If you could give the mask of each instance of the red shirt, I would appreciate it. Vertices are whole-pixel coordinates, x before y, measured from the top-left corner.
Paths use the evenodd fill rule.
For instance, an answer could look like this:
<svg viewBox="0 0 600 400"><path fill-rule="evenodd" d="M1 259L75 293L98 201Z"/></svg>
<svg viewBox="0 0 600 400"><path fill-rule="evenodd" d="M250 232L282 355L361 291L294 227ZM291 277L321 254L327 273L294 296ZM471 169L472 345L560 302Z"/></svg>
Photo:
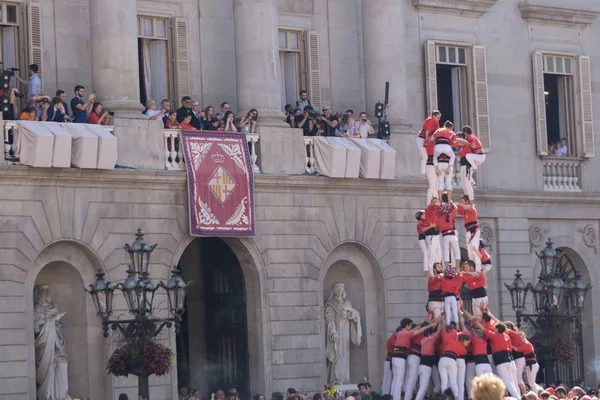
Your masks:
<svg viewBox="0 0 600 400"><path fill-rule="evenodd" d="M486 355L487 355L487 341L482 337L478 337L474 335L470 335L471 337L472 352L473 356Z"/></svg>
<svg viewBox="0 0 600 400"><path fill-rule="evenodd" d="M420 333L419 335L415 335L411 338L410 349L410 354L414 354L420 356L421 354L421 341L424 336L424 333Z"/></svg>
<svg viewBox="0 0 600 400"><path fill-rule="evenodd" d="M466 155L472 152L472 151L469 145L468 144L460 146L459 151L459 157L462 158L466 157Z"/></svg>
<svg viewBox="0 0 600 400"><path fill-rule="evenodd" d="M466 136L466 140L470 143L468 144L474 144L474 147L471 148L471 152L477 154L483 154L482 145L480 141L474 134L471 134Z"/></svg>
<svg viewBox="0 0 600 400"><path fill-rule="evenodd" d="M425 233L427 230L428 225L429 225L426 220L419 220L417 224L417 233L420 235L425 235Z"/></svg>
<svg viewBox="0 0 600 400"><path fill-rule="evenodd" d="M529 341L525 340L526 341L522 341L518 346L514 346L517 348L517 351L522 353L526 355L532 353L536 352L535 351L533 346Z"/></svg>
<svg viewBox="0 0 600 400"><path fill-rule="evenodd" d="M490 260L491 258L490 256L485 249L479 249L479 251L481 255L481 262L485 262Z"/></svg>
<svg viewBox="0 0 600 400"><path fill-rule="evenodd" d="M512 345L510 336L506 333L500 333L488 329L484 329L483 334L486 339L490 341L493 353L501 352L506 351L504 352L512 353ZM507 333L509 330L506 330Z"/></svg>
<svg viewBox="0 0 600 400"><path fill-rule="evenodd" d="M426 152L428 156L433 156L434 152L434 147L435 149L434 142L432 141L426 141L424 145Z"/></svg>
<svg viewBox="0 0 600 400"><path fill-rule="evenodd" d="M186 130L197 130L196 128L189 124L182 122L180 124L180 128Z"/></svg>
<svg viewBox="0 0 600 400"><path fill-rule="evenodd" d="M387 343L387 352L386 361L391 361L391 356L394 352L394 347L396 339L396 334L395 332L388 338Z"/></svg>
<svg viewBox="0 0 600 400"><path fill-rule="evenodd" d="M421 355L424 356L432 356L436 354L436 348L437 340L439 336L439 332L437 332L427 337L423 337L421 340Z"/></svg>
<svg viewBox="0 0 600 400"><path fill-rule="evenodd" d="M425 212L426 210L426 217L427 225L436 224L438 219L439 213L439 206L434 204L431 204L426 207Z"/></svg>
<svg viewBox="0 0 600 400"><path fill-rule="evenodd" d="M438 277L430 278L432 277L428 278L428 283L427 288L429 292L440 290L442 289L442 283L444 279L445 278Z"/></svg>
<svg viewBox="0 0 600 400"><path fill-rule="evenodd" d="M512 346L516 346L515 347L521 344L521 338L519 334L513 330L507 329L505 333L510 337L511 342Z"/></svg>
<svg viewBox="0 0 600 400"><path fill-rule="evenodd" d="M168 118L165 122L165 128L168 129L178 128L180 125L178 121L174 121L174 122L169 119Z"/></svg>
<svg viewBox="0 0 600 400"><path fill-rule="evenodd" d="M463 282L461 275L459 273L454 279L444 278L442 280L442 291L444 294L449 293L453 294L457 297L460 297L460 290L462 286Z"/></svg>
<svg viewBox="0 0 600 400"><path fill-rule="evenodd" d="M396 333L396 339L394 349L394 353L399 353L408 354L409 346L410 348L411 338L414 336L412 331L404 329Z"/></svg>
<svg viewBox="0 0 600 400"><path fill-rule="evenodd" d="M461 274L463 280L467 285L470 291L484 286L484 278L483 274L479 273L478 273L477 277L470 274L464 273L465 274Z"/></svg>
<svg viewBox="0 0 600 400"><path fill-rule="evenodd" d="M436 144L446 144L451 145L456 143L456 136L455 132L450 129L446 128L440 128L434 133L433 137L435 141Z"/></svg>
<svg viewBox="0 0 600 400"><path fill-rule="evenodd" d="M425 139L426 137L426 132L433 133L439 129L440 128L439 123L439 121L437 121L432 117L428 117L424 122L422 128L422 129L418 134L418 136Z"/></svg>
<svg viewBox="0 0 600 400"><path fill-rule="evenodd" d="M466 230L479 227L478 222L478 216L475 207L471 205L471 209L466 209L460 206L459 205L457 211L459 215L463 216L464 224Z"/></svg>
<svg viewBox="0 0 600 400"><path fill-rule="evenodd" d="M90 112L88 123L91 124L98 124L98 120L99 121L101 116L94 112L92 112L91 114ZM109 116L106 116L101 124L102 125L109 125Z"/></svg>
<svg viewBox="0 0 600 400"><path fill-rule="evenodd" d="M451 206L451 210L448 214L442 215L438 213L437 223L437 227L440 232L443 232L449 230L455 230L455 224L457 212L456 209Z"/></svg>
<svg viewBox="0 0 600 400"><path fill-rule="evenodd" d="M463 343L458 340L458 333L455 329L448 332L444 330L441 332L442 342L442 354L447 353L452 353L457 356L462 353L462 352L465 347Z"/></svg>

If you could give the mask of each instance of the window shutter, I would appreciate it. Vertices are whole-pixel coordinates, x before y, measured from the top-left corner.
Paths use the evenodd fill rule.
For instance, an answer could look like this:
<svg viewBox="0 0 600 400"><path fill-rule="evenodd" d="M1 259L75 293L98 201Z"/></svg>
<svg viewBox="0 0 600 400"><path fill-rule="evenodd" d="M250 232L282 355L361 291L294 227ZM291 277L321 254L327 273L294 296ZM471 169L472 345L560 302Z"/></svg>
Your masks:
<svg viewBox="0 0 600 400"><path fill-rule="evenodd" d="M427 41L426 44L425 54L426 76L427 101L428 109L428 116L432 114L432 112L438 108L437 78L436 59L436 43L433 41Z"/></svg>
<svg viewBox="0 0 600 400"><path fill-rule="evenodd" d="M189 72L187 22L185 19L176 18L173 23L174 63L175 90L176 90L174 102L178 104L183 96L190 96L190 87Z"/></svg>
<svg viewBox="0 0 600 400"><path fill-rule="evenodd" d="M27 64L37 64L39 69L38 74L42 83L42 92L44 83L43 74L42 49L41 18L41 7L39 4L31 3L26 3L27 29L28 57ZM27 66L22 67L26 70Z"/></svg>
<svg viewBox="0 0 600 400"><path fill-rule="evenodd" d="M583 153L584 157L595 157L593 120L592 95L590 60L590 56L579 56L579 63L580 83L581 99L582 123Z"/></svg>
<svg viewBox="0 0 600 400"><path fill-rule="evenodd" d="M536 134L538 155L543 156L548 155L547 151L548 149L547 128L545 98L543 64L543 55L540 51L533 54L533 68L534 90L535 113L536 121Z"/></svg>
<svg viewBox="0 0 600 400"><path fill-rule="evenodd" d="M484 150L489 151L491 147L491 137L489 121L488 85L487 80L486 53L484 46L473 46L474 71L475 83L475 95L476 117L476 132Z"/></svg>
<svg viewBox="0 0 600 400"><path fill-rule="evenodd" d="M307 31L305 35L305 39L307 63L307 70L308 86L309 98L314 106L320 109L321 107L321 96L320 73L319 42L318 32L314 31Z"/></svg>

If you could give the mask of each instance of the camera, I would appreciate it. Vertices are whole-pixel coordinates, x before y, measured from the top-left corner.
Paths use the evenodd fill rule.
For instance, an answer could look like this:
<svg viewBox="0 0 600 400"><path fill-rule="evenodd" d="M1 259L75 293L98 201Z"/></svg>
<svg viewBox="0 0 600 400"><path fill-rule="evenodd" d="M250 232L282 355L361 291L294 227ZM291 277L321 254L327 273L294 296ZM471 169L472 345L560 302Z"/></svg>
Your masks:
<svg viewBox="0 0 600 400"><path fill-rule="evenodd" d="M313 120L321 117L322 115L322 114L313 110L309 110L308 112L307 110L310 119L314 119Z"/></svg>
<svg viewBox="0 0 600 400"><path fill-rule="evenodd" d="M25 96L24 94L20 93L17 91L15 91L14 94L17 98L19 98L23 99Z"/></svg>
<svg viewBox="0 0 600 400"><path fill-rule="evenodd" d="M114 111L111 111L107 110L107 112L110 116L114 116L115 112L114 114Z"/></svg>
<svg viewBox="0 0 600 400"><path fill-rule="evenodd" d="M7 68L4 70L10 77L14 76L16 71L20 71L19 70L18 68Z"/></svg>
<svg viewBox="0 0 600 400"><path fill-rule="evenodd" d="M252 120L257 121L257 116L258 115L254 114L253 113Z"/></svg>

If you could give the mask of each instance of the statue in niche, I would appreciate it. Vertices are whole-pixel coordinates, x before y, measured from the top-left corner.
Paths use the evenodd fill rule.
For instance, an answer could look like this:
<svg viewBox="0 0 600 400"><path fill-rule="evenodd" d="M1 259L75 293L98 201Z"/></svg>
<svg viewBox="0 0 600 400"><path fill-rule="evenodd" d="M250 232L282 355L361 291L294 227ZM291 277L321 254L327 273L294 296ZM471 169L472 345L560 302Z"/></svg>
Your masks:
<svg viewBox="0 0 600 400"><path fill-rule="evenodd" d="M67 312L59 313L50 296L50 288L48 284L38 285L38 301L34 308L34 324L37 396L37 400L56 400L71 399L68 393L68 362L65 350L65 342L62 332L61 320Z"/></svg>
<svg viewBox="0 0 600 400"><path fill-rule="evenodd" d="M325 303L326 345L326 350L328 381L328 385L337 385L350 383L350 341L357 346L360 346L362 336L361 319L359 311L354 308L347 297L343 283L334 283L329 297Z"/></svg>

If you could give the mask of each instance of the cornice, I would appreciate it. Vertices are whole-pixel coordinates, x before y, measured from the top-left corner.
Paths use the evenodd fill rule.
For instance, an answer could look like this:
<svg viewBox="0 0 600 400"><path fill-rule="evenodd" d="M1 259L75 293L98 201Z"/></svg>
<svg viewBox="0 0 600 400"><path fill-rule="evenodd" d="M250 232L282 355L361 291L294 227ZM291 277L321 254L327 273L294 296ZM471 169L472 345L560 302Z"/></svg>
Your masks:
<svg viewBox="0 0 600 400"><path fill-rule="evenodd" d="M423 11L427 12L452 14L471 17L480 17L489 11L499 0L412 0L413 6L419 11Z"/></svg>
<svg viewBox="0 0 600 400"><path fill-rule="evenodd" d="M589 10L563 8L532 4L525 2L518 6L522 19L530 23L557 25L572 27L584 28L594 23L597 18L600 14L600 12Z"/></svg>

